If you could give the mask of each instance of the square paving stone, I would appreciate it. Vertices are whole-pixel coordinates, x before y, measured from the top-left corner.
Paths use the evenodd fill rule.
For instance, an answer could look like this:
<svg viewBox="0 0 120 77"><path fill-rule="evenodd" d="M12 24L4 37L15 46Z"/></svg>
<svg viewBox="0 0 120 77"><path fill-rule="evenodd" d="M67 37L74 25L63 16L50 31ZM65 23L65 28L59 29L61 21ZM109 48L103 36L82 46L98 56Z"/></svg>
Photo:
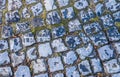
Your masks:
<svg viewBox="0 0 120 77"><path fill-rule="evenodd" d="M120 11L113 13L114 20L117 22L120 22Z"/></svg>
<svg viewBox="0 0 120 77"><path fill-rule="evenodd" d="M48 60L48 64L50 69L50 73L51 72L59 71L64 69L63 66L62 62L60 57L52 57L54 58L49 58Z"/></svg>
<svg viewBox="0 0 120 77"><path fill-rule="evenodd" d="M58 26L60 27L56 27L52 29L52 34L53 38L56 38L64 36L66 33L65 27L63 26Z"/></svg>
<svg viewBox="0 0 120 77"><path fill-rule="evenodd" d="M115 42L117 43L113 43L113 47L114 47L118 55L119 53L120 55L120 42Z"/></svg>
<svg viewBox="0 0 120 77"><path fill-rule="evenodd" d="M62 73L58 73L53 76L54 77L64 77L64 74Z"/></svg>
<svg viewBox="0 0 120 77"><path fill-rule="evenodd" d="M100 19L102 20L103 26L104 28L108 28L114 25L114 22L111 16L112 15L107 14L107 15L101 17Z"/></svg>
<svg viewBox="0 0 120 77"><path fill-rule="evenodd" d="M22 42L20 38L18 37L10 39L10 49L12 52L16 52L22 49Z"/></svg>
<svg viewBox="0 0 120 77"><path fill-rule="evenodd" d="M81 24L78 19L73 19L75 20L71 20L68 24L69 32L74 32L75 31L82 30L82 28Z"/></svg>
<svg viewBox="0 0 120 77"><path fill-rule="evenodd" d="M65 45L62 39L60 38L58 39L53 40L51 44L54 52L62 52L68 50L68 49Z"/></svg>
<svg viewBox="0 0 120 77"><path fill-rule="evenodd" d="M0 53L0 65L5 65L10 63L10 59L7 51L2 52L4 53Z"/></svg>
<svg viewBox="0 0 120 77"><path fill-rule="evenodd" d="M88 44L80 48L77 48L76 51L78 54L80 58L81 59L85 59L85 58L94 56L93 53L94 49L92 44L88 43L90 44Z"/></svg>
<svg viewBox="0 0 120 77"><path fill-rule="evenodd" d="M53 10L58 8L56 6L55 3L57 1L53 0L44 0L44 5L47 11Z"/></svg>
<svg viewBox="0 0 120 77"><path fill-rule="evenodd" d="M80 75L78 71L76 66L70 66L72 67L67 67L66 70L66 76L69 77L80 77Z"/></svg>
<svg viewBox="0 0 120 77"><path fill-rule="evenodd" d="M46 20L47 24L57 24L61 22L61 19L57 11L51 11L53 12L49 12L47 15L47 16ZM47 1L49 0L45 0Z"/></svg>
<svg viewBox="0 0 120 77"><path fill-rule="evenodd" d="M24 46L28 46L32 45L36 42L33 34L31 33L33 32L31 32L23 34L21 38L22 38L22 42Z"/></svg>
<svg viewBox="0 0 120 77"><path fill-rule="evenodd" d="M38 60L34 61L31 62L34 74L37 74L41 72L45 72L47 70L46 66L45 61L44 59L36 59Z"/></svg>
<svg viewBox="0 0 120 77"><path fill-rule="evenodd" d="M1 35L2 33L2 38L8 38L13 36L13 28L9 25L5 26L3 26L2 28L2 32Z"/></svg>
<svg viewBox="0 0 120 77"><path fill-rule="evenodd" d="M120 67L116 59L113 59L108 61L104 63L103 62L104 68L106 73L116 73L120 71Z"/></svg>
<svg viewBox="0 0 120 77"><path fill-rule="evenodd" d="M31 77L30 70L28 66L21 65L19 66L18 67L15 73L14 74L15 77Z"/></svg>
<svg viewBox="0 0 120 77"><path fill-rule="evenodd" d="M91 61L91 65L93 69L94 73L102 72L103 70L101 63L99 59L100 58L94 58L89 61Z"/></svg>
<svg viewBox="0 0 120 77"><path fill-rule="evenodd" d="M80 32L79 35L82 40L83 43L89 43L90 41L89 37L84 33L82 32Z"/></svg>
<svg viewBox="0 0 120 77"><path fill-rule="evenodd" d="M0 51L3 50L8 49L8 44L7 40L0 40Z"/></svg>
<svg viewBox="0 0 120 77"><path fill-rule="evenodd" d="M109 45L104 45L106 46L101 47L98 49L98 53L100 57L100 59L104 61L105 60L109 60L109 59L114 57L115 53L114 49Z"/></svg>
<svg viewBox="0 0 120 77"><path fill-rule="evenodd" d="M86 60L83 61L78 64L78 66L79 70L82 76L83 75L87 75L93 72L91 71L89 62Z"/></svg>
<svg viewBox="0 0 120 77"><path fill-rule="evenodd" d="M62 16L62 18L67 19L69 19L74 18L75 14L74 13L73 7L69 7L61 10Z"/></svg>
<svg viewBox="0 0 120 77"><path fill-rule="evenodd" d="M43 42L50 41L51 40L50 31L51 30L46 29L44 30L42 30L36 33L36 38L37 42Z"/></svg>
<svg viewBox="0 0 120 77"><path fill-rule="evenodd" d="M88 4L87 0L77 0L74 4L74 6L75 8L81 10L79 9L83 9L87 7L88 5Z"/></svg>
<svg viewBox="0 0 120 77"><path fill-rule="evenodd" d="M59 5L59 7L61 7L69 5L70 0L57 0L57 1Z"/></svg>
<svg viewBox="0 0 120 77"><path fill-rule="evenodd" d="M117 26L116 28L115 26L110 28L106 31L107 33L107 35L110 41L116 41L120 40L120 31L119 33Z"/></svg>
<svg viewBox="0 0 120 77"><path fill-rule="evenodd" d="M73 64L77 59L77 55L76 57L75 51L71 51L67 52L64 56L63 54L63 59L64 63L70 65L68 64Z"/></svg>
<svg viewBox="0 0 120 77"><path fill-rule="evenodd" d="M51 43L46 43L42 44L39 44L38 48L39 56L42 57L47 57L52 54L52 50L50 44Z"/></svg>
<svg viewBox="0 0 120 77"><path fill-rule="evenodd" d="M0 76L3 77L12 77L13 75L11 67L7 66L9 67L0 67Z"/></svg>
<svg viewBox="0 0 120 77"><path fill-rule="evenodd" d="M37 3L37 4L31 7L32 12L34 16L37 16L41 14L43 10L43 7L41 3Z"/></svg>
<svg viewBox="0 0 120 77"><path fill-rule="evenodd" d="M102 30L102 29L99 23L97 22L93 22L95 23L88 24L83 26L84 29L87 35L93 34L98 32Z"/></svg>
<svg viewBox="0 0 120 77"><path fill-rule="evenodd" d="M33 77L49 77L48 74L49 73L46 73L42 74L36 75Z"/></svg>
<svg viewBox="0 0 120 77"><path fill-rule="evenodd" d="M103 45L108 43L108 41L105 35L105 33L101 32L98 33L91 36L90 37L90 38L94 44L94 45L98 46Z"/></svg>
<svg viewBox="0 0 120 77"><path fill-rule="evenodd" d="M77 36L73 36L71 35L70 37L70 35L66 37L65 41L69 48L75 48L82 43L81 42L81 41L79 37Z"/></svg>
<svg viewBox="0 0 120 77"><path fill-rule="evenodd" d="M19 52L21 53L12 53L11 56L11 62L13 67L14 67L22 63L23 63L23 62L25 59L25 53L23 52Z"/></svg>
<svg viewBox="0 0 120 77"><path fill-rule="evenodd" d="M33 48L29 48L26 53L27 58L30 60L35 60L37 57L37 51L36 47L31 47Z"/></svg>

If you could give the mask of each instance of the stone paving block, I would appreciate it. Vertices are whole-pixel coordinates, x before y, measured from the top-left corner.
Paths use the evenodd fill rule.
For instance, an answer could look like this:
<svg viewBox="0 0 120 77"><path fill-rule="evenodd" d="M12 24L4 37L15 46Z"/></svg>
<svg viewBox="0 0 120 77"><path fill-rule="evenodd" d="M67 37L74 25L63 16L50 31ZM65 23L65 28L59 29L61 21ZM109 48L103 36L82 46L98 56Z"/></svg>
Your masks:
<svg viewBox="0 0 120 77"><path fill-rule="evenodd" d="M57 7L55 4L55 0L44 0L44 5L47 11L53 10L58 8Z"/></svg>
<svg viewBox="0 0 120 77"><path fill-rule="evenodd" d="M14 74L15 77L31 77L30 71L29 67L24 65L20 65L20 67L19 65L15 73Z"/></svg>
<svg viewBox="0 0 120 77"><path fill-rule="evenodd" d="M21 8L22 4L22 0L8 0L8 10L10 10L8 11L17 9Z"/></svg>
<svg viewBox="0 0 120 77"><path fill-rule="evenodd" d="M70 66L72 67L67 67L66 70L66 76L69 77L80 77L80 75L76 67L77 66Z"/></svg>
<svg viewBox="0 0 120 77"><path fill-rule="evenodd" d="M120 11L113 13L114 20L117 22L120 22Z"/></svg>
<svg viewBox="0 0 120 77"><path fill-rule="evenodd" d="M102 65L99 58L94 58L89 61L91 61L91 65L93 69L94 73L103 72L103 71Z"/></svg>
<svg viewBox="0 0 120 77"><path fill-rule="evenodd" d="M7 66L9 67L0 67L0 76L3 77L12 77L13 75L11 67Z"/></svg>
<svg viewBox="0 0 120 77"><path fill-rule="evenodd" d="M18 37L10 39L10 48L11 52L17 52L22 49L22 43L20 38Z"/></svg>
<svg viewBox="0 0 120 77"><path fill-rule="evenodd" d="M76 57L75 51L71 51L67 52L64 56L63 54L63 59L64 63L70 65L68 64L73 64L77 59L77 55Z"/></svg>
<svg viewBox="0 0 120 77"><path fill-rule="evenodd" d="M51 44L54 52L62 52L68 50L68 49L65 45L62 39L60 38L58 39L53 40Z"/></svg>
<svg viewBox="0 0 120 77"><path fill-rule="evenodd" d="M36 42L33 34L31 33L33 32L31 32L23 34L21 38L22 38L22 43L24 46L28 46L32 45Z"/></svg>
<svg viewBox="0 0 120 77"><path fill-rule="evenodd" d="M120 40L120 33L117 28L117 27L114 26L114 27L109 28L106 32L108 37L110 41L116 41Z"/></svg>
<svg viewBox="0 0 120 77"><path fill-rule="evenodd" d="M109 45L105 45L105 46L99 48L98 51L98 52L100 59L104 61L105 60L109 60L109 59L114 57L115 56L115 52L113 48Z"/></svg>
<svg viewBox="0 0 120 77"><path fill-rule="evenodd" d="M103 26L104 28L108 28L114 25L114 22L110 14L108 14L106 15L101 17L100 19L102 20Z"/></svg>
<svg viewBox="0 0 120 77"><path fill-rule="evenodd" d="M115 73L117 74L112 74L112 76L110 77L120 77L120 73Z"/></svg>
<svg viewBox="0 0 120 77"><path fill-rule="evenodd" d="M83 75L87 75L93 72L91 71L89 62L86 60L83 61L78 64L78 66L79 70L82 76Z"/></svg>
<svg viewBox="0 0 120 77"><path fill-rule="evenodd" d="M2 29L2 33L1 31L2 37L3 38L8 38L13 36L13 28L9 25L5 26L3 26Z"/></svg>
<svg viewBox="0 0 120 77"><path fill-rule="evenodd" d="M88 35L96 33L102 30L102 29L99 23L97 22L93 22L95 23L88 24L83 26L84 30L86 33Z"/></svg>
<svg viewBox="0 0 120 77"><path fill-rule="evenodd" d="M98 3L95 7L95 11L97 15L97 16L101 16L104 12L105 8L104 10L104 5L100 3Z"/></svg>
<svg viewBox="0 0 120 77"><path fill-rule="evenodd" d="M33 26L34 27L40 27L44 25L44 22L42 18L38 17L34 17L31 22L31 23Z"/></svg>
<svg viewBox="0 0 120 77"><path fill-rule="evenodd" d="M53 38L56 38L64 36L66 33L65 27L63 26L58 26L60 27L56 27L52 29L52 34Z"/></svg>
<svg viewBox="0 0 120 77"><path fill-rule="evenodd" d="M52 50L50 44L51 43L46 43L42 44L39 44L38 48L39 56L42 57L47 57L52 54Z"/></svg>
<svg viewBox="0 0 120 77"><path fill-rule="evenodd" d="M59 7L61 7L69 5L70 0L57 0L57 1L59 5Z"/></svg>
<svg viewBox="0 0 120 77"><path fill-rule="evenodd" d="M50 41L51 40L50 31L51 30L46 29L44 30L42 30L36 33L36 38L37 42L43 42Z"/></svg>
<svg viewBox="0 0 120 77"><path fill-rule="evenodd" d="M117 43L113 43L113 47L114 47L118 55L119 53L120 55L120 42L115 42Z"/></svg>
<svg viewBox="0 0 120 77"><path fill-rule="evenodd" d="M100 32L91 36L90 37L90 38L96 47L97 46L103 45L108 43L108 41L106 37L104 32Z"/></svg>
<svg viewBox="0 0 120 77"><path fill-rule="evenodd" d="M73 19L75 20L71 20L68 24L69 32L74 32L75 31L82 30L82 28L81 24L78 19Z"/></svg>
<svg viewBox="0 0 120 77"><path fill-rule="evenodd" d="M24 22L20 23L17 23L16 26L16 31L19 33L24 33L30 30L29 22Z"/></svg>
<svg viewBox="0 0 120 77"><path fill-rule="evenodd" d="M104 68L106 73L116 73L120 71L120 67L116 59L113 59L108 61L104 63L103 62Z"/></svg>
<svg viewBox="0 0 120 77"><path fill-rule="evenodd" d="M37 59L36 61L32 61L31 63L33 70L34 74L37 74L41 72L45 72L47 70L45 60L43 59Z"/></svg>
<svg viewBox="0 0 120 77"><path fill-rule="evenodd" d="M8 52L6 51L2 53L0 53L0 65L5 65L10 63L10 59L8 55Z"/></svg>
<svg viewBox="0 0 120 77"><path fill-rule="evenodd" d="M33 47L29 48L26 52L26 56L29 60L33 60L37 59L37 51L36 47Z"/></svg>
<svg viewBox="0 0 120 77"><path fill-rule="evenodd" d="M30 11L28 10L29 9L25 7L22 11L22 17L26 19L26 18L30 18L31 14L30 16Z"/></svg>
<svg viewBox="0 0 120 77"><path fill-rule="evenodd" d="M75 14L73 8L74 7L69 7L61 10L62 16L62 18L66 19L70 19L74 18Z"/></svg>
<svg viewBox="0 0 120 77"><path fill-rule="evenodd" d="M65 40L65 41L67 44L69 48L74 48L81 44L81 41L79 37L77 36L72 35L74 36L71 35L71 36L68 35Z"/></svg>
<svg viewBox="0 0 120 77"><path fill-rule="evenodd" d="M88 5L88 4L87 0L77 0L74 4L74 6L75 8L81 10L79 9L83 9L87 7Z"/></svg>
<svg viewBox="0 0 120 77"><path fill-rule="evenodd" d="M53 76L54 77L64 77L64 74L62 73L58 73Z"/></svg>
<svg viewBox="0 0 120 77"><path fill-rule="evenodd" d="M35 3L39 0L25 0L26 4L30 4Z"/></svg>
<svg viewBox="0 0 120 77"><path fill-rule="evenodd" d="M6 6L5 7L6 1L7 0L0 0L0 10L3 10Z"/></svg>
<svg viewBox="0 0 120 77"><path fill-rule="evenodd" d="M49 73L46 73L42 74L36 75L33 77L49 77L48 74Z"/></svg>
<svg viewBox="0 0 120 77"><path fill-rule="evenodd" d="M7 40L0 40L0 51L3 50L8 49L8 44Z"/></svg>
<svg viewBox="0 0 120 77"><path fill-rule="evenodd" d="M25 59L25 53L23 52L19 52L21 53L12 53L11 56L11 62L13 67L14 67L22 63L23 63L23 62Z"/></svg>
<svg viewBox="0 0 120 77"><path fill-rule="evenodd" d="M34 16L37 16L41 14L43 10L43 7L41 3L37 3L37 4L31 7L32 12Z"/></svg>
<svg viewBox="0 0 120 77"><path fill-rule="evenodd" d="M51 11L53 12L49 12L47 15L46 20L47 24L57 24L61 22L61 19L57 11ZM45 0L47 1L49 0Z"/></svg>
<svg viewBox="0 0 120 77"><path fill-rule="evenodd" d="M81 32L80 31L79 35L82 40L83 43L89 43L90 41L90 39L85 33Z"/></svg>
<svg viewBox="0 0 120 77"><path fill-rule="evenodd" d="M63 66L62 62L60 57L52 57L54 58L49 58L48 61L48 63L50 71L51 72L59 71L64 69Z"/></svg>

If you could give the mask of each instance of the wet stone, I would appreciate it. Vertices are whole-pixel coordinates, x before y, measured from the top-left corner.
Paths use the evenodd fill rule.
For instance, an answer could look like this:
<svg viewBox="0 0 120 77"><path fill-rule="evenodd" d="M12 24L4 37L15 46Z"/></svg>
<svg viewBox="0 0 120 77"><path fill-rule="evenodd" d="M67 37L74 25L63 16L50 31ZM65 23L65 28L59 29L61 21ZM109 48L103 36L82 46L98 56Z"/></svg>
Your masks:
<svg viewBox="0 0 120 77"><path fill-rule="evenodd" d="M85 45L84 47L78 48L77 47L76 51L78 54L80 58L80 59L84 59L88 57L93 57L94 56L93 52L94 50L93 45L89 43L90 44Z"/></svg>
<svg viewBox="0 0 120 77"><path fill-rule="evenodd" d="M0 51L3 50L8 49L8 44L7 40L0 40Z"/></svg>
<svg viewBox="0 0 120 77"><path fill-rule="evenodd" d="M11 67L0 67L0 76L3 77L12 77L13 74L12 71Z"/></svg>
<svg viewBox="0 0 120 77"><path fill-rule="evenodd" d="M70 66L72 67L67 67L66 70L66 76L69 77L80 77L80 75L78 71L76 66Z"/></svg>
<svg viewBox="0 0 120 77"><path fill-rule="evenodd" d="M40 27L44 25L44 22L42 18L38 17L34 17L31 22L31 24L35 27Z"/></svg>
<svg viewBox="0 0 120 77"><path fill-rule="evenodd" d="M73 19L75 20L71 20L68 24L69 32L74 32L75 31L82 30L81 24L78 19Z"/></svg>
<svg viewBox="0 0 120 77"><path fill-rule="evenodd" d="M80 38L77 36L67 36L65 40L69 48L74 48L81 44Z"/></svg>
<svg viewBox="0 0 120 77"><path fill-rule="evenodd" d="M80 63L78 65L79 70L82 75L87 75L93 72L91 71L89 62L86 60L85 60Z"/></svg>
<svg viewBox="0 0 120 77"><path fill-rule="evenodd" d="M100 59L104 61L105 60L109 60L109 59L114 57L115 56L115 52L113 48L109 45L106 45L98 49L98 53L100 57Z"/></svg>
<svg viewBox="0 0 120 77"><path fill-rule="evenodd" d="M42 30L36 33L36 38L37 42L43 42L50 41L51 40L50 31L47 29L43 29L45 30Z"/></svg>
<svg viewBox="0 0 120 77"><path fill-rule="evenodd" d="M51 44L54 51L55 52L62 52L68 50L68 49L65 45L62 39L61 38L53 40Z"/></svg>
<svg viewBox="0 0 120 77"><path fill-rule="evenodd" d="M57 0L59 5L59 7L61 7L69 5L70 0Z"/></svg>
<svg viewBox="0 0 120 77"><path fill-rule="evenodd" d="M15 77L31 77L30 70L28 66L21 65L19 66L18 67L15 73Z"/></svg>
<svg viewBox="0 0 120 77"><path fill-rule="evenodd" d="M22 42L24 46L29 46L35 43L36 42L33 34L31 33L33 32L31 32L23 34L21 38L22 38Z"/></svg>
<svg viewBox="0 0 120 77"><path fill-rule="evenodd" d="M52 50L50 44L51 43L45 43L43 44L39 44L38 47L39 56L42 57L47 57L52 54Z"/></svg>
<svg viewBox="0 0 120 77"><path fill-rule="evenodd" d="M2 29L2 38L8 38L13 36L13 28L9 25L5 26L3 26Z"/></svg>
<svg viewBox="0 0 120 77"><path fill-rule="evenodd" d="M33 60L37 59L37 51L36 47L31 47L33 48L29 48L26 53L26 55L29 60Z"/></svg>
<svg viewBox="0 0 120 77"><path fill-rule="evenodd" d="M14 67L20 64L24 61L25 57L25 56L24 52L19 52L21 53L12 53L11 55L11 59L13 67Z"/></svg>
<svg viewBox="0 0 120 77"><path fill-rule="evenodd" d="M10 39L10 49L12 52L16 52L22 49L22 43L20 38L18 37L16 38L14 38Z"/></svg>
<svg viewBox="0 0 120 77"><path fill-rule="evenodd" d="M51 72L59 71L64 69L63 66L62 62L60 57L52 57L54 58L49 58L48 60L48 64L50 69L50 73Z"/></svg>
<svg viewBox="0 0 120 77"><path fill-rule="evenodd" d="M33 77L49 77L48 74L49 73L46 73L42 74L36 75Z"/></svg>
<svg viewBox="0 0 120 77"><path fill-rule="evenodd" d="M49 12L47 15L47 16L46 20L47 24L57 24L61 22L61 19L57 11L51 11L53 12Z"/></svg>
<svg viewBox="0 0 120 77"><path fill-rule="evenodd" d="M34 74L37 74L41 72L45 72L47 70L46 65L44 59L37 59L36 61L32 61L31 63L33 67L32 66Z"/></svg>
<svg viewBox="0 0 120 77"><path fill-rule="evenodd" d="M37 4L31 7L32 12L34 16L37 16L41 14L43 10L42 4L41 3L37 3Z"/></svg>
<svg viewBox="0 0 120 77"><path fill-rule="evenodd" d="M104 68L106 73L116 73L120 71L120 67L116 59L113 59L108 61L104 63L103 62Z"/></svg>
<svg viewBox="0 0 120 77"><path fill-rule="evenodd" d="M0 65L5 65L10 63L10 59L8 55L8 52L6 51L2 53L0 53Z"/></svg>
<svg viewBox="0 0 120 77"><path fill-rule="evenodd" d="M74 12L73 7L69 7L61 10L62 16L64 19L70 19L74 17L75 16Z"/></svg>
<svg viewBox="0 0 120 77"><path fill-rule="evenodd" d="M63 59L64 63L70 65L68 64L73 64L77 59L77 55L76 57L75 51L71 51L67 52L64 56L63 54Z"/></svg>
<svg viewBox="0 0 120 77"><path fill-rule="evenodd" d="M66 30L65 30L64 26L58 26L60 27L56 27L52 29L52 34L53 38L56 38L64 36L66 34Z"/></svg>

